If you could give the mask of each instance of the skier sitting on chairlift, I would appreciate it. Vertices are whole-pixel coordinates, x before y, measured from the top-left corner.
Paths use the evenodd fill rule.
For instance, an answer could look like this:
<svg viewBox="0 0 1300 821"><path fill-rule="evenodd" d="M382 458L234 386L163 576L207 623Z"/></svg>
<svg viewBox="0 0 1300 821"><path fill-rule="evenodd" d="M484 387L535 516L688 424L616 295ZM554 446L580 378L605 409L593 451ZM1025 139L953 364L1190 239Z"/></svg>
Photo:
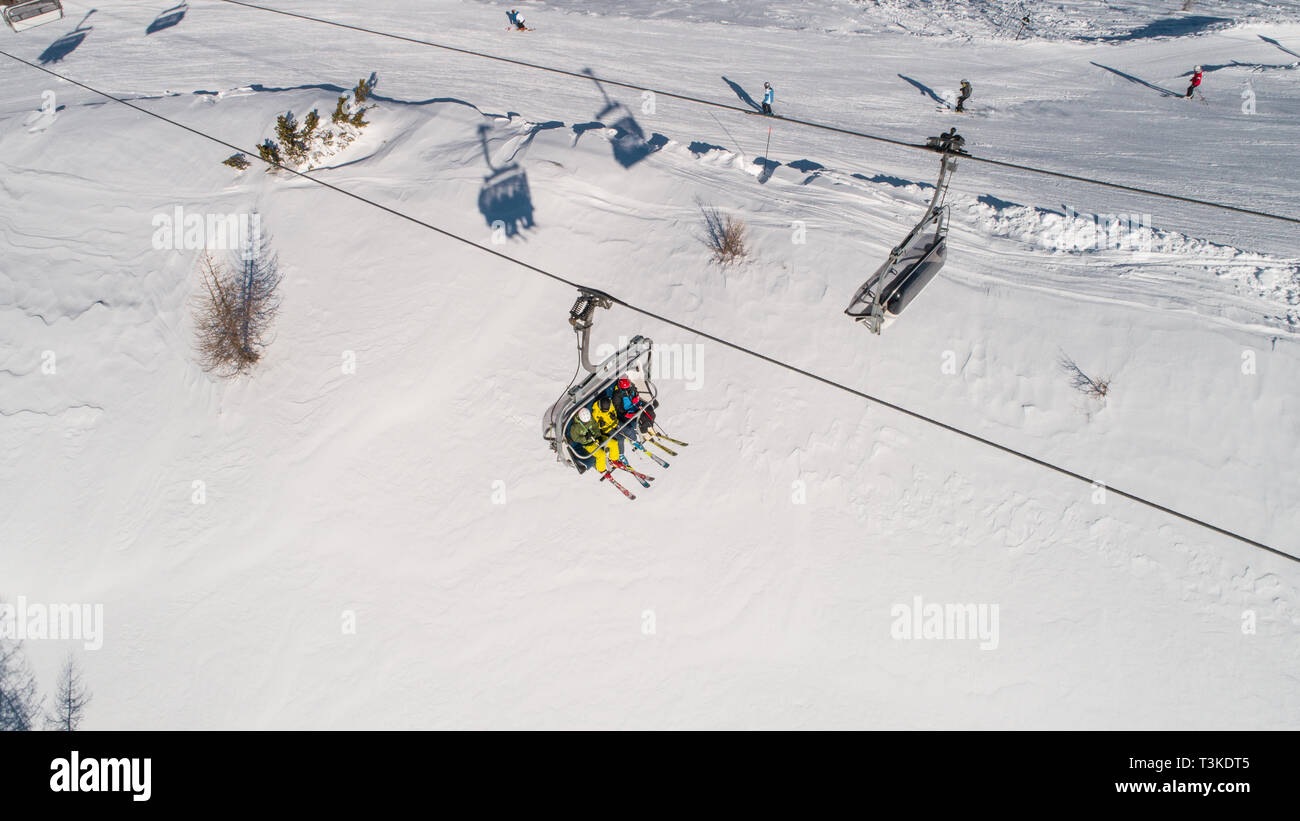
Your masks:
<svg viewBox="0 0 1300 821"><path fill-rule="evenodd" d="M643 433L647 431L653 426L655 417L653 405L645 403L640 396L636 388L627 377L622 377L616 384L611 396L617 409L624 420L635 418L640 415L638 422L638 430Z"/></svg>
<svg viewBox="0 0 1300 821"><path fill-rule="evenodd" d="M957 133L956 127L952 127L949 131L942 134L937 137L933 137L927 138L926 147L937 150L945 153L949 152L961 154L966 153L964 149L965 139Z"/></svg>
<svg viewBox="0 0 1300 821"><path fill-rule="evenodd" d="M606 460L606 449L599 447L605 436L601 431L598 423L594 420L592 411L585 407L580 409L571 424L568 433L569 440L589 454L594 455L594 465L601 474L608 472L608 464ZM618 443L611 440L608 445L609 460L615 461L619 458ZM580 472L591 466L593 459L579 460Z"/></svg>

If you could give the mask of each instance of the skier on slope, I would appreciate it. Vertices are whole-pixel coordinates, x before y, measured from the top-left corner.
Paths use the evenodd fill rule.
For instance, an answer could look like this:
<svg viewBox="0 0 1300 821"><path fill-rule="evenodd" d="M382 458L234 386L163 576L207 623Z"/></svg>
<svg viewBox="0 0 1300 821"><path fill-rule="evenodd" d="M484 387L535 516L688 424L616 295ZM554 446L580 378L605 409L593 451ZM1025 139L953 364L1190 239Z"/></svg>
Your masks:
<svg viewBox="0 0 1300 821"><path fill-rule="evenodd" d="M972 96L973 88L968 80L962 79L960 85L960 95L954 111L960 112L964 112L964 103Z"/></svg>
<svg viewBox="0 0 1300 821"><path fill-rule="evenodd" d="M1193 96L1193 92L1201 85L1203 75L1202 66L1196 65L1190 83L1186 93L1185 98L1190 98Z"/></svg>
<svg viewBox="0 0 1300 821"><path fill-rule="evenodd" d="M517 9L511 9L507 14L510 23L512 27L518 30L527 30L524 20Z"/></svg>
<svg viewBox="0 0 1300 821"><path fill-rule="evenodd" d="M769 115L773 114L772 105L774 102L774 90L769 82L764 82L764 93L762 105L762 113Z"/></svg>

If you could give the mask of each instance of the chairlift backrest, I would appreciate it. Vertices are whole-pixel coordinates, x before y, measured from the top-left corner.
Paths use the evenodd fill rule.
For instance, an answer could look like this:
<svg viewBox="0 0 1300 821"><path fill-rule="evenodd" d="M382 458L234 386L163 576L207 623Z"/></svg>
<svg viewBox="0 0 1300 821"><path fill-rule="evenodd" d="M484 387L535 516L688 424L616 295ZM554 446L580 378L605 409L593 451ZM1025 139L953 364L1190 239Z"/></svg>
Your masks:
<svg viewBox="0 0 1300 821"><path fill-rule="evenodd" d="M0 0L0 6L4 6L3 17L10 28L17 32L62 19L65 14L60 0L27 0L20 2Z"/></svg>

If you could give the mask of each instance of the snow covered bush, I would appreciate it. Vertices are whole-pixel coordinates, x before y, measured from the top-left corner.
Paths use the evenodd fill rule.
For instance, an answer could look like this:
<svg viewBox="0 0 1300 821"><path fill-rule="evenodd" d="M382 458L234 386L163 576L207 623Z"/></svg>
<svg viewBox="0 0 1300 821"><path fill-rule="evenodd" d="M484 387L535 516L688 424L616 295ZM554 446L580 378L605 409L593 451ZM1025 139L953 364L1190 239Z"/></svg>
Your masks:
<svg viewBox="0 0 1300 821"><path fill-rule="evenodd" d="M249 167L250 162L243 153L236 153L222 162L224 164L242 172Z"/></svg>
<svg viewBox="0 0 1300 821"><path fill-rule="evenodd" d="M268 139L258 147L258 151L261 158L270 165L269 171L281 165L283 160L280 150L277 144Z"/></svg>
<svg viewBox="0 0 1300 821"><path fill-rule="evenodd" d="M203 289L200 293L195 313L195 332L198 357L204 370L226 377L246 372L257 362L268 341L267 337L279 307L278 288L282 278L276 257L270 254L266 239L255 233L247 238L237 266L228 266L215 260L207 252L201 257L200 266Z"/></svg>
<svg viewBox="0 0 1300 821"><path fill-rule="evenodd" d="M259 149L262 159L272 165L271 170L278 166L301 171L309 171L350 145L370 123L365 118L364 114L375 106L366 104L374 85L374 81L360 80L350 97L343 95L338 97L329 128L322 129L319 110L311 110L300 124L291 110L277 117L274 140L268 139Z"/></svg>
<svg viewBox="0 0 1300 821"><path fill-rule="evenodd" d="M284 156L294 163L300 163L306 158L307 144L303 134L299 130L299 125L292 111L278 116L275 129L277 142Z"/></svg>
<svg viewBox="0 0 1300 821"><path fill-rule="evenodd" d="M743 221L728 214L723 214L716 208L697 203L700 208L704 226L704 234L699 238L712 252L714 261L724 265L747 256L745 229Z"/></svg>

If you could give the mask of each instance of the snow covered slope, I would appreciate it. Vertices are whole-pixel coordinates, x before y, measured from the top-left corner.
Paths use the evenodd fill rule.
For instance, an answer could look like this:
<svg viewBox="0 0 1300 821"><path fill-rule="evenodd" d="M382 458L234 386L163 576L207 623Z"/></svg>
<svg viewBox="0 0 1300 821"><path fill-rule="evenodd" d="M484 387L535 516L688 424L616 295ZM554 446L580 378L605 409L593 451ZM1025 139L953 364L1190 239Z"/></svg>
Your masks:
<svg viewBox="0 0 1300 821"><path fill-rule="evenodd" d="M635 501L558 467L539 436L540 418L576 367L567 313L575 293L524 269L300 178L221 166L229 150L0 56L0 596L105 605L105 647L83 657L94 699L87 727L1300 727L1298 565L622 309L597 316L596 344L643 332L682 366L659 379L666 430L691 444ZM377 78L372 126L317 178L483 244L493 240L478 197L493 169L516 163L527 174L534 222L496 249L750 348L1299 555L1300 243L1293 225L960 161L953 185L950 261L938 280L879 338L841 315L852 293L924 211L939 164L927 154L607 86L637 119L655 152L628 167L617 160L603 93L594 83L206 0L160 29L165 3L136 0L100 7L70 1L65 22L0 40L3 50L242 147L269 137L277 113L328 110L361 77ZM267 1L275 7L738 105L773 81L778 112L915 142L957 123L976 154L1297 216L1300 18L1296 3L1235 3L1182 13L1177 1L1113 5L1099 25L1083 3L1055 3L1040 30L1018 41L987 21L1016 3L970 3L940 16L922 2L553 2L528 5L529 34L505 33L502 9L470 0ZM276 338L253 377L216 381L195 365L191 338L198 252L155 249L156 215L260 213L286 274ZM895 640L894 607L923 601L998 605L999 642ZM1104 250L1063 232L1076 214L1150 214L1149 250ZM750 228L750 260L719 269L699 242L699 201L739 215ZM1104 405L1073 392L1056 363L1061 351L1113 383ZM30 641L26 648L47 682L72 642ZM965 76L975 84L969 119L957 120L938 101ZM1176 98L1196 63L1206 67L1205 102ZM1119 36L1163 24L1173 36ZM1228 23L1174 25L1200 13Z"/></svg>

